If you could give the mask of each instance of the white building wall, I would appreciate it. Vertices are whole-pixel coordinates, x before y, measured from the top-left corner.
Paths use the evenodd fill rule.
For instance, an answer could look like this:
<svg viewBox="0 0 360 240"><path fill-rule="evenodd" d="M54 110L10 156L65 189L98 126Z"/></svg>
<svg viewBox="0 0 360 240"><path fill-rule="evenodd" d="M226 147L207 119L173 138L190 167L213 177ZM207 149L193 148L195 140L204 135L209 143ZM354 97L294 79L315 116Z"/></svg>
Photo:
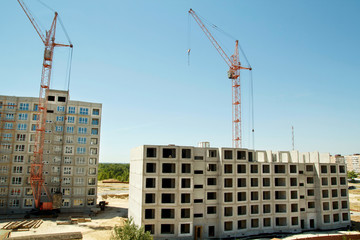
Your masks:
<svg viewBox="0 0 360 240"><path fill-rule="evenodd" d="M246 149L220 148L201 148L181 146L153 146L145 145L132 150L131 158L130 189L130 203L129 212L139 225L145 225L145 229L151 231L155 239L179 238L190 239L197 235L200 238L216 238L237 237L277 232L300 232L304 230L319 229L328 229L349 226L350 221L346 175L346 168L344 164L330 163L329 154L288 152L254 151ZM146 194L154 194L156 203L146 203ZM153 159L147 156L148 149L156 149L156 155ZM145 184L153 178L157 183L150 188ZM148 162L157 165L149 173L147 168ZM329 204L329 210L323 208L324 202ZM322 178L328 179L328 185L324 185ZM328 190L328 196L323 196L323 190ZM326 173L320 170L325 167L329 168ZM144 198L141 204L136 200L140 198ZM163 194L169 197L164 199Z"/></svg>

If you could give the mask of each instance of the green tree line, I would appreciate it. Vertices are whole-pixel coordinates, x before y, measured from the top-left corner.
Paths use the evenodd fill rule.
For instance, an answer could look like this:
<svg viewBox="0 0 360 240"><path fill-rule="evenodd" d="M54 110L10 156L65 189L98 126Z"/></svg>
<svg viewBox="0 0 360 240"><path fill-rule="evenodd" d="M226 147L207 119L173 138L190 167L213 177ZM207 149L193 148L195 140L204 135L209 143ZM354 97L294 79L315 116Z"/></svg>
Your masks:
<svg viewBox="0 0 360 240"><path fill-rule="evenodd" d="M115 179L124 182L129 182L129 172L130 164L117 164L103 163L99 163L98 172L98 179L99 181L109 179Z"/></svg>

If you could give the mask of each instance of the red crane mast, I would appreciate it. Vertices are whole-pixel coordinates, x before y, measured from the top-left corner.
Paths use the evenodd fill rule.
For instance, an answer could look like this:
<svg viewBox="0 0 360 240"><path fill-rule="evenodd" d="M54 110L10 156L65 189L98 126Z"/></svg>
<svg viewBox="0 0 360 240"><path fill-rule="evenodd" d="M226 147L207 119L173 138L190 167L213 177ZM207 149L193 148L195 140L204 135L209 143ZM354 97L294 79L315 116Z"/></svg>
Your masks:
<svg viewBox="0 0 360 240"><path fill-rule="evenodd" d="M242 140L241 117L241 92L240 71L241 69L252 70L251 68L241 66L239 59L239 51L238 40L235 41L235 51L233 55L229 57L222 48L195 12L190 8L189 12L193 17L202 30L229 67L228 76L229 79L232 79L232 146L235 148L240 148L242 145Z"/></svg>
<svg viewBox="0 0 360 240"><path fill-rule="evenodd" d="M22 0L18 0L18 2L29 19L45 46L44 57L43 59L39 98L35 139L35 146L33 158L31 164L30 180L36 209L43 210L52 210L52 204L51 197L44 184L43 169L44 164L43 161L43 157L45 133L48 94L50 86L51 74L53 59L54 48L60 46L73 48L72 44L63 44L55 43L55 37L58 14L56 11L50 29L44 35L27 7ZM44 189L49 200L49 202L41 202L41 189Z"/></svg>

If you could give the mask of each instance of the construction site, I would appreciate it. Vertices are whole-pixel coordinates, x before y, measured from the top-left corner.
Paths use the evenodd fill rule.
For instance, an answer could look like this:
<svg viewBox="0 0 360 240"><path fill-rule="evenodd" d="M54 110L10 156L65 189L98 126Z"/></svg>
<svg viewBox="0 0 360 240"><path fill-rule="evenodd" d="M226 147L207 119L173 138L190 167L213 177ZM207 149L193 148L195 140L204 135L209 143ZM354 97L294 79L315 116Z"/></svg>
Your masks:
<svg viewBox="0 0 360 240"><path fill-rule="evenodd" d="M16 0L17 6L33 28L33 34L42 45L42 60L40 82L37 86L38 97L29 89L21 89L18 97L15 90L2 91L0 97L0 239L85 239L90 240L117 239L114 229L125 225L129 219L155 239L360 239L359 182L348 183L348 171L359 172L359 154L347 155L322 153L313 148L309 151L296 151L294 125L285 126L291 134L285 151L271 150L274 142L284 140L269 129L270 135L259 141L261 148L255 147L255 123L273 122L268 111L260 112L261 121L255 121L253 69L238 39L204 18L192 9L187 8L188 32L187 64L190 69L190 58L194 52L195 69L188 76L204 78L211 76L209 69L218 68L219 62L213 65L205 64L197 69L199 62L217 57L227 69L225 78L229 83L227 88L209 84L212 88L221 91L207 94L207 99L198 98L197 91L210 91L203 85L192 85L186 80L190 90L181 83L176 82L182 73L172 79L175 83L162 79L161 87L154 82L139 81L155 74L150 71L144 76L140 71L118 66L111 62L98 62L100 57L87 66L89 55L80 57L86 63L77 65L85 75L77 73L76 77L87 79L75 84L74 99L71 83L73 49L77 47L72 41L58 12L39 0L40 5L51 12L52 21L45 27L24 0ZM130 166L126 182L99 176L99 162L121 163L125 157ZM206 39L215 51L199 60L191 44L191 24L195 25L200 44ZM126 82L110 74L110 68L136 75L135 81ZM186 145L201 135L220 147L213 147L208 140L199 142L198 146ZM231 52L217 35L216 31L231 38ZM53 80L58 80L63 68L65 77L64 87L59 90ZM62 58L58 68L54 64L55 56L68 53L66 63ZM94 81L88 80L95 69L104 73ZM161 104L153 99L150 95L161 95ZM173 141L186 144L155 144L166 141ZM134 106L133 101L145 107L141 111ZM210 103L216 102L221 110L217 111ZM110 60L117 50L107 52ZM162 61L156 55L152 64ZM201 103L193 111L194 101ZM87 25L95 28L96 24L90 21ZM224 106L224 95L230 102ZM228 136L225 143L221 141L223 135ZM111 105L104 100L111 97ZM278 119L284 119L289 116L280 115ZM226 125L223 119L232 119ZM301 141L305 142L303 135L299 133ZM79 18L87 15L80 11ZM43 12L35 8L43 18ZM123 122L129 121L127 126L122 126ZM152 94L145 96L143 90ZM161 120L153 116L164 116ZM207 111L209 115L199 116ZM129 48L119 44L119 48ZM171 86L171 91L163 86ZM314 142L308 141L312 148ZM304 143L302 148L310 146ZM113 83L122 82L121 86Z"/></svg>

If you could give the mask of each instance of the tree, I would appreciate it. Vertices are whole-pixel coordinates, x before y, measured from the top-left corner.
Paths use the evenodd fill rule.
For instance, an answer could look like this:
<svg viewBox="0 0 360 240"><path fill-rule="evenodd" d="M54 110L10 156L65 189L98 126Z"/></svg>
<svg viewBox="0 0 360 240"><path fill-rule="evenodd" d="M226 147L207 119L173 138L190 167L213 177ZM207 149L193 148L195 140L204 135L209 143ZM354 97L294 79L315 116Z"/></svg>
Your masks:
<svg viewBox="0 0 360 240"><path fill-rule="evenodd" d="M112 235L112 240L151 240L153 239L149 232L145 232L143 226L139 227L133 222L133 218L131 216L129 220L125 220L124 226L116 226L114 227L114 231Z"/></svg>
<svg viewBox="0 0 360 240"><path fill-rule="evenodd" d="M348 179L353 179L358 177L358 174L353 171L348 171L347 174Z"/></svg>

